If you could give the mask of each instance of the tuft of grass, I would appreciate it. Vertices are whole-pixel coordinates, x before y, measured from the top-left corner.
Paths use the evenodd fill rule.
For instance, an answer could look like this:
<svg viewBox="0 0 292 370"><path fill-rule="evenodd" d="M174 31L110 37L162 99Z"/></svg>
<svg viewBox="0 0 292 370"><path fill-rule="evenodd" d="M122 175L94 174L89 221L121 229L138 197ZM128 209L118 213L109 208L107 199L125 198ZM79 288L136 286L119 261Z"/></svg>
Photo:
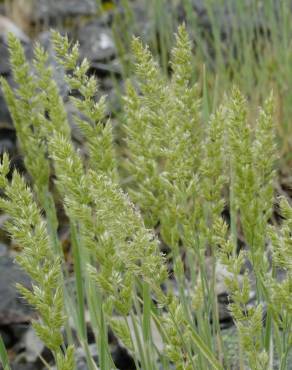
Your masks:
<svg viewBox="0 0 292 370"><path fill-rule="evenodd" d="M177 27L177 13L178 5L184 13L186 25L192 39L194 51L193 63L195 79L199 81L202 95L206 88L212 93L208 98L209 111L213 113L222 100L225 91L229 91L235 84L249 100L249 113L253 121L256 116L256 110L258 105L262 104L268 91L274 90L275 108L275 117L277 136L281 153L281 163L284 171L291 166L291 150L292 146L291 137L291 103L292 95L289 88L292 82L291 62L292 58L292 14L289 0L284 0L280 2L269 0L263 2L239 0L234 2L230 0L221 1L209 0L203 1L204 10L203 21L200 15L196 13L191 0L174 1L156 0L151 5L147 2L141 2L140 7L144 9L148 33L141 36L149 45L151 51L159 61L165 74L169 75L169 63L173 41L173 33ZM127 61L126 75L132 74L129 68L129 62L131 54L129 41L133 33L140 36L141 32L136 25L138 21L135 17L135 13L131 8L130 0L123 0L123 7L130 16L122 17L117 15L113 25L115 38L122 64Z"/></svg>
<svg viewBox="0 0 292 370"><path fill-rule="evenodd" d="M238 368L264 369L273 368L275 351L280 363L280 369L286 369L291 348L291 282L292 274L291 251L292 211L287 199L279 202L284 221L280 227L270 225L274 197L277 151L273 115L275 98L270 94L259 110L256 121L250 120L248 99L235 87L216 109L210 109L207 86L202 99L199 88L193 81L192 45L185 26L179 26L171 53L171 79L167 78L147 46L134 37L131 44L134 61L135 82L128 82L124 99L125 158L117 155L111 122L105 119L105 98L96 101L97 80L88 76L89 65L86 59L79 62L78 44L72 45L66 38L53 31L52 36L57 63L64 71L69 89L79 92L78 98L71 96L71 102L80 113L73 118L86 138L85 158L72 142L66 111L48 62L48 54L36 44L33 68L26 62L20 42L13 35L9 36L12 68L16 86L13 90L3 78L2 88L13 118L31 182L31 187L16 171L8 181L9 161L7 154L3 156L0 168L0 186L3 192L0 207L11 216L6 227L11 236L24 248L16 260L32 279L32 291L19 287L20 292L37 310L40 318L34 322L35 331L53 353L58 370L74 370L74 348L80 346L84 349L89 370L98 369L88 347L86 313L88 312L99 355L99 367L108 370L115 368L108 341L108 330L112 330L131 353L137 368L155 370L161 365L166 369L232 369L220 323L216 286L218 270L222 265L226 271L225 282L229 296L228 308L235 323L239 349ZM58 236L58 220L54 195L56 191L68 219L74 265L74 291L66 283L70 276ZM239 230L244 236L247 248L239 250L236 242ZM230 209L230 227L221 216L227 203ZM254 275L256 300L250 303L253 280ZM276 280L279 268L285 272L283 281ZM129 180L125 183L117 168L122 168ZM162 242L169 250L163 255L160 247ZM77 341L72 338L72 324L77 334ZM0 356L6 361L4 349L1 345ZM157 345L157 332L162 342Z"/></svg>

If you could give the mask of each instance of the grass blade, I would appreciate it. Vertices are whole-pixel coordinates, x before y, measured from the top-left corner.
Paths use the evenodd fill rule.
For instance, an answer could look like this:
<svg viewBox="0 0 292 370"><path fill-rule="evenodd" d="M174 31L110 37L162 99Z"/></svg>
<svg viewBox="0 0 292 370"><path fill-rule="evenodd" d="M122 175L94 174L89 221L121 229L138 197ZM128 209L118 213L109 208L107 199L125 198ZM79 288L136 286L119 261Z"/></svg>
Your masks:
<svg viewBox="0 0 292 370"><path fill-rule="evenodd" d="M11 369L9 365L8 355L6 350L1 334L0 336L0 360L2 364L4 370L9 370Z"/></svg>

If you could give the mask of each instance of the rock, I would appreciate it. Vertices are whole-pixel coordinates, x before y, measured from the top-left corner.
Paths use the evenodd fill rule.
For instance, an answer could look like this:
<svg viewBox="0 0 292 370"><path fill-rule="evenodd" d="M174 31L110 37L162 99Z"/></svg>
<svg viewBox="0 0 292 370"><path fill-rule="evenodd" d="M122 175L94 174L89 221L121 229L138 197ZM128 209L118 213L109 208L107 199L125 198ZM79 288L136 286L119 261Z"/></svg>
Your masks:
<svg viewBox="0 0 292 370"><path fill-rule="evenodd" d="M11 348L14 344L14 337L12 331L10 327L5 325L6 326L0 326L0 335L3 341L5 348L7 349Z"/></svg>
<svg viewBox="0 0 292 370"><path fill-rule="evenodd" d="M35 333L35 331L30 327L26 332L23 337L24 346L26 350L25 353L26 361L29 362L35 362L39 357L42 353L44 349L44 345L39 338Z"/></svg>
<svg viewBox="0 0 292 370"><path fill-rule="evenodd" d="M7 76L10 72L9 53L7 45L6 36L5 38L1 36L0 37L0 53L1 57L0 66L0 74L3 75ZM0 99L3 100L2 95L2 91L1 93L1 97Z"/></svg>
<svg viewBox="0 0 292 370"><path fill-rule="evenodd" d="M117 345L113 350L112 348L111 353L113 361L118 370L136 370L135 362L127 350L119 345Z"/></svg>
<svg viewBox="0 0 292 370"><path fill-rule="evenodd" d="M12 0L10 15L19 26L29 32L33 32L38 26L42 29L48 29L52 27L62 26L67 20L73 22L81 17L95 16L97 12L97 0L16 0Z"/></svg>
<svg viewBox="0 0 292 370"><path fill-rule="evenodd" d="M113 59L116 55L116 49L111 30L107 27L102 24L98 21L95 21L88 23L84 26L81 26L77 34L77 38L80 44L80 53L81 59L86 57L91 63L96 62L104 62Z"/></svg>
<svg viewBox="0 0 292 370"><path fill-rule="evenodd" d="M0 15L0 36L3 38L7 38L8 33L12 33L23 42L25 43L29 43L30 40L29 39L27 35L8 18L2 15Z"/></svg>
<svg viewBox="0 0 292 370"><path fill-rule="evenodd" d="M1 242L0 243L0 258L7 255L8 250L7 245Z"/></svg>
<svg viewBox="0 0 292 370"><path fill-rule="evenodd" d="M1 128L1 121L0 123L0 155L1 155L5 152L9 154L10 157L14 155L16 152L16 135L15 131L12 127L8 128Z"/></svg>
<svg viewBox="0 0 292 370"><path fill-rule="evenodd" d="M90 68L89 72L92 73L96 74L97 76L102 77L109 75L115 75L119 78L122 74L122 67L118 59L114 59L114 60L106 62L107 63L91 61Z"/></svg>
<svg viewBox="0 0 292 370"><path fill-rule="evenodd" d="M3 255L0 259L0 326L5 325L25 323L29 322L33 318L34 314L32 307L25 302L21 297L15 286L16 283L20 283L29 288L31 284L30 278L13 262L12 258Z"/></svg>
<svg viewBox="0 0 292 370"><path fill-rule="evenodd" d="M37 365L33 363L25 363L19 362L21 363L13 363L11 367L11 370L40 370L41 368L39 364Z"/></svg>
<svg viewBox="0 0 292 370"><path fill-rule="evenodd" d="M80 347L76 349L75 354L76 362L76 366L78 370L87 370L88 368L86 364L86 358L85 351ZM90 344L89 347L90 353L93 359L96 364L98 363L98 357L97 348L95 344Z"/></svg>

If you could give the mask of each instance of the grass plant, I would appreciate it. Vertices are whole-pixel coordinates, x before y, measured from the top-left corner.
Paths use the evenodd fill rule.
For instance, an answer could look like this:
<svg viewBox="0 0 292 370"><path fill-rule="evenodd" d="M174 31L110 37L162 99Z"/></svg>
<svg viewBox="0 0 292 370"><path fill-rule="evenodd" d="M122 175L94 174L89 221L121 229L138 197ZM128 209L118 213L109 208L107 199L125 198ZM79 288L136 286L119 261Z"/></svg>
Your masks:
<svg viewBox="0 0 292 370"><path fill-rule="evenodd" d="M72 143L65 107L47 61L49 55L37 44L32 68L26 61L20 42L13 35L9 36L12 70L17 87L13 90L3 78L2 88L15 124L20 146L30 178L30 184L15 171L10 182L7 177L10 170L7 154L3 156L0 168L0 183L3 193L0 206L10 217L6 230L24 248L16 260L32 279L32 291L19 287L20 292L37 310L39 317L34 323L35 331L53 353L58 370L74 370L74 348L81 346L85 351L88 368L97 369L89 350L86 315L88 311L99 356L99 367L103 370L115 369L107 335L110 328L133 356L137 369L154 370L161 366L165 369L231 369L219 319L217 295L217 280L221 265L226 269L225 281L229 296L228 308L234 320L240 349L237 361L238 368L265 369L274 367L274 354L280 359L280 370L287 369L292 340L291 284L292 274L291 251L292 211L287 199L282 199L280 205L283 221L279 228L270 223L274 201L275 164L277 157L274 118L274 96L268 96L253 123L248 114L249 104L240 91L235 87L212 114L206 114L204 98L200 99L200 89L193 81L192 46L185 27L179 26L171 56L172 79L168 80L148 48L137 37L132 40L135 80L128 83L124 99L125 159L117 156L111 124L105 117L105 97L96 102L97 80L88 76L88 60L79 61L78 44L72 45L66 38L53 31L52 38L57 62L71 91L79 91L70 100L79 112L74 118L86 141L86 157ZM57 211L56 192L68 219L74 265L75 286L73 292L67 284L69 273L59 240ZM240 249L237 244L237 234L243 232L247 247ZM230 210L230 228L221 215L227 206ZM7 357L0 341L0 359L7 367ZM127 175L127 183L120 177L119 168ZM276 278L279 271L285 272L281 281ZM255 301L250 300L254 282ZM167 252L162 254L161 245L167 246ZM72 328L77 332L77 340L73 339ZM160 345L155 338L158 332Z"/></svg>
<svg viewBox="0 0 292 370"><path fill-rule="evenodd" d="M249 100L249 113L255 121L257 107L262 104L266 96L266 92L273 89L276 113L275 118L277 137L280 145L282 169L285 173L291 164L291 106L292 95L289 88L292 82L291 62L292 54L291 40L292 36L292 16L289 0L278 1L268 0L263 2L240 0L236 1L228 0L221 1L213 0L205 0L202 4L204 11L195 12L193 1L189 0L176 1L155 0L151 6L148 1L141 1L139 6L145 10L145 26L148 31L140 36L149 44L151 51L159 61L165 74L169 75L169 61L171 54L171 48L174 40L172 36L178 25L178 7L185 15L185 21L193 43L194 55L193 59L195 80L199 82L202 91L207 87L209 91L207 109L208 114L214 112L222 101L225 91L229 91L234 84ZM129 0L123 0L124 18L117 14L113 27L116 42L122 64L126 66L124 70L129 75L129 61L131 57L130 40L132 34L141 34L141 28L138 17L132 9Z"/></svg>

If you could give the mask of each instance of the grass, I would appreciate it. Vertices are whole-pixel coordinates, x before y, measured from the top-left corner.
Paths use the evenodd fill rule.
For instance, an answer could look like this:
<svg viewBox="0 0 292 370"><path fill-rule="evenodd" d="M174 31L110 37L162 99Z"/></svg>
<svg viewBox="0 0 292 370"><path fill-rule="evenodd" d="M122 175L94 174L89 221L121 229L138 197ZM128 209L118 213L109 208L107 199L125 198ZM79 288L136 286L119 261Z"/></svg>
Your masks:
<svg viewBox="0 0 292 370"><path fill-rule="evenodd" d="M13 36L9 36L12 69L16 87L12 89L5 80L1 80L2 88L14 122L31 184L15 172L10 182L7 176L10 171L8 155L3 156L0 168L0 186L3 192L0 207L11 217L6 227L11 236L24 248L16 260L33 280L32 292L19 286L21 294L38 310L39 318L32 323L37 334L51 351L58 370L74 370L74 349L80 346L84 349L89 370L98 368L91 357L87 335L87 312L98 351L100 369L107 370L115 368L108 341L108 332L110 328L132 355L137 368L153 370L161 365L166 369L232 369L234 360L228 356L228 347L220 326L216 287L217 268L221 266L226 270L225 283L229 296L228 308L235 324L238 347L237 369L270 369L275 363L275 352L281 370L287 369L291 340L291 230L292 210L287 199L274 197L274 185L277 178L276 163L279 156L276 143L275 108L278 102L277 93L267 95L264 90L254 99L243 85L243 95L237 87L228 92L231 80L227 77L218 27L213 32L218 78L212 72L211 59L206 62L199 85L193 84L198 64L193 63L192 45L185 27L179 27L172 50L160 51L162 39L171 35L160 29L156 45L161 57L161 67L149 49L137 37L131 40L131 59L125 54L125 73L135 74L134 82L128 81L123 98L123 158L115 148L115 132L106 117L105 97L96 102L97 80L88 74L89 65L86 60L79 62L79 46L70 44L67 38L52 32L57 64L64 70L69 88L79 92L78 98L71 96L71 102L81 114L73 118L85 137L85 158L74 146L64 105L48 63L48 55L39 45L35 46L33 68L26 61L20 42ZM73 277L69 273L58 236L58 207L64 208L68 221L74 267ZM174 20L162 20L163 1L151 9L156 12L155 27ZM282 225L274 225L271 221L274 203L278 203L282 216ZM3 364L7 363L5 349L0 341L0 357ZM227 206L230 210L230 225L221 217ZM238 247L238 233L244 234L245 248ZM247 48L243 53L241 68L249 61ZM285 270L285 280L277 281L277 270ZM222 100L221 79L228 93ZM250 298L254 283L256 299L252 304ZM73 291L67 283L69 276L74 278ZM157 345L155 332L159 334L163 347ZM167 254L161 254L161 243L167 247ZM55 204L55 192L61 204ZM212 82L217 86L211 95ZM253 110L260 100L261 108ZM78 334L73 340L72 329Z"/></svg>
<svg viewBox="0 0 292 370"><path fill-rule="evenodd" d="M10 370L8 355L6 351L4 343L2 338L0 335L0 359L4 370Z"/></svg>
<svg viewBox="0 0 292 370"><path fill-rule="evenodd" d="M207 114L213 112L222 100L222 96L235 84L250 99L250 114L254 117L257 106L262 103L268 91L274 90L277 114L277 131L281 149L281 160L284 168L291 166L291 106L292 93L288 90L292 82L291 62L292 58L291 36L292 32L292 17L289 0L278 2L268 0L263 3L252 1L248 6L245 1L221 1L208 0L204 2L207 17L210 23L210 31L206 31L206 26L202 26L201 20L192 7L190 0L180 1L186 15L186 22L188 30L195 45L194 64L195 80L199 81L202 89L206 86L209 92L208 97ZM160 62L164 72L168 75L170 50L173 43L173 33L178 26L175 9L179 2L174 1L156 0L152 5L145 3L140 6L145 9L146 20L149 30L145 40L150 46L151 50ZM132 34L140 34L135 15L128 0L124 0L122 4L126 14L123 19L117 15L114 25L115 37L121 60L125 68L125 74L130 75L128 63L130 56L129 41ZM230 18L223 13L231 14Z"/></svg>

